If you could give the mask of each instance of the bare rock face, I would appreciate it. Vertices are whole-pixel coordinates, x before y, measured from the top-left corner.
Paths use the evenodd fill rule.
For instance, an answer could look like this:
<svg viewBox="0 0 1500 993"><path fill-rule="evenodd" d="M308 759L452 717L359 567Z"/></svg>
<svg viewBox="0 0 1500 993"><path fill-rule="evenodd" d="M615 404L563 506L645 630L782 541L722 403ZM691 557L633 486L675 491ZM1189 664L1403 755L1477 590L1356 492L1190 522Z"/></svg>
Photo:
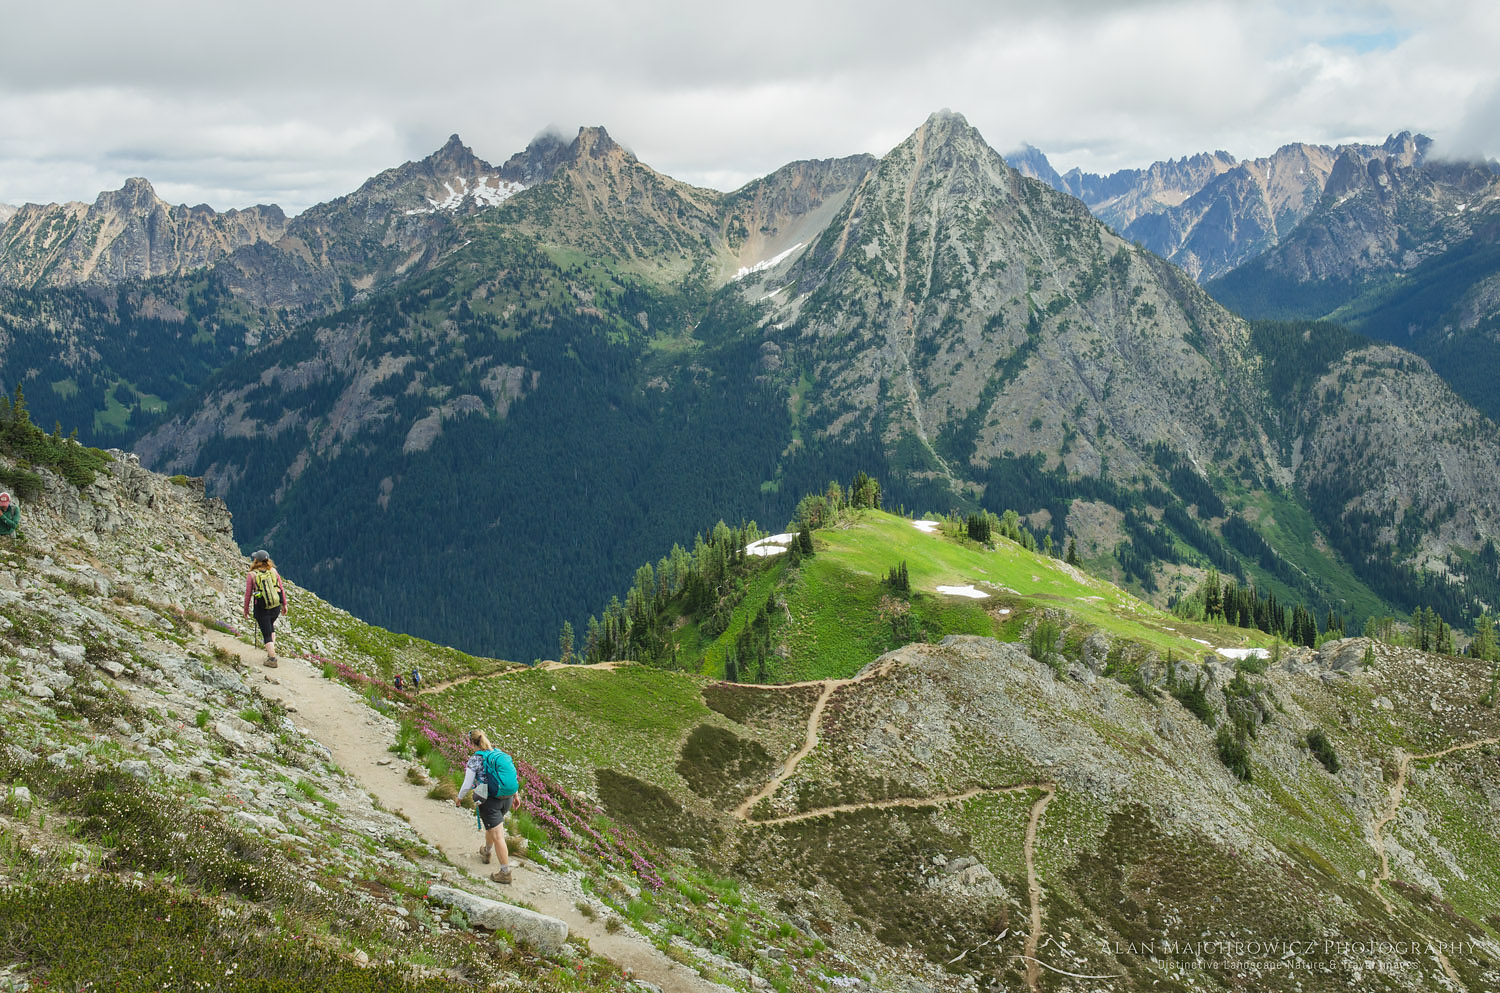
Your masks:
<svg viewBox="0 0 1500 993"><path fill-rule="evenodd" d="M123 280L181 274L208 266L243 246L276 240L286 231L287 219L278 206L259 206L220 213L207 206L170 206L158 198L147 179L131 178L118 190L101 193L92 205L76 203L42 205L28 204L0 218L0 281L14 286L94 284L113 285Z"/></svg>

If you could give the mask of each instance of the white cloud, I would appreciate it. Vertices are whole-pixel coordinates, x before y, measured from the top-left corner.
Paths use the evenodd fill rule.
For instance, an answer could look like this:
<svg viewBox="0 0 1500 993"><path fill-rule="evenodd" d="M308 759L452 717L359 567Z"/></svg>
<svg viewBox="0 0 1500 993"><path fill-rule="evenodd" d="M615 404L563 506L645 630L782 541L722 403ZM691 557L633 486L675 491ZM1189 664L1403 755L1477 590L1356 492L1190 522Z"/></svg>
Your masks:
<svg viewBox="0 0 1500 993"><path fill-rule="evenodd" d="M1395 129L1422 129L1450 149L1500 155L1500 80L1491 48L1500 31L1500 6L1485 0L1392 0L1379 4L1156 0L1037 3L943 0L918 7L892 0L771 0L752 6L598 0L526 5L372 0L359 5L271 0L250 7L183 0L147 0L111 6L60 0L8 9L6 57L0 61L0 201L87 199L133 175L145 175L170 199L226 207L273 200L292 210L341 194L378 170L427 154L456 130L484 158L501 161L551 122L569 134L578 124L601 124L654 168L691 182L729 189L795 159L886 152L940 106L963 112L998 149L1032 141L1062 170L1074 164L1098 172L1221 147L1242 156L1265 154L1287 141L1378 140Z"/></svg>

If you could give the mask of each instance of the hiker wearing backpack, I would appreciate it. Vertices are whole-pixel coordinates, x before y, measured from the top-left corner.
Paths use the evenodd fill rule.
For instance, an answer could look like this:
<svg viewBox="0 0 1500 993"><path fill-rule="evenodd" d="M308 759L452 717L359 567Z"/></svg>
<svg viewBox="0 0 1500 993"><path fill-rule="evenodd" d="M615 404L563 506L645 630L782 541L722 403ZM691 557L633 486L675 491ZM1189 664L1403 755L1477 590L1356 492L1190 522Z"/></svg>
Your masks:
<svg viewBox="0 0 1500 993"><path fill-rule="evenodd" d="M255 620L260 629L267 656L264 665L270 668L278 665L274 640L274 627L279 616L288 610L288 602L282 580L265 550L257 550L252 557L252 566L247 576L243 607L243 616L250 618L253 599Z"/></svg>
<svg viewBox="0 0 1500 993"><path fill-rule="evenodd" d="M511 810L519 785L514 763L509 755L492 747L484 732L474 728L468 735L474 751L467 763L464 782L455 800L455 806L461 806L464 798L472 789L476 802L476 815L485 833L485 841L478 852L484 864L490 863L492 849L499 854L500 868L489 878L498 883L511 884L512 876L503 824L504 817Z"/></svg>
<svg viewBox="0 0 1500 993"><path fill-rule="evenodd" d="M413 693L420 693L420 688L421 676L418 668L414 666L410 673L410 683Z"/></svg>
<svg viewBox="0 0 1500 993"><path fill-rule="evenodd" d="M0 537L8 537L16 535L19 529L19 512L18 507L8 492L0 492Z"/></svg>

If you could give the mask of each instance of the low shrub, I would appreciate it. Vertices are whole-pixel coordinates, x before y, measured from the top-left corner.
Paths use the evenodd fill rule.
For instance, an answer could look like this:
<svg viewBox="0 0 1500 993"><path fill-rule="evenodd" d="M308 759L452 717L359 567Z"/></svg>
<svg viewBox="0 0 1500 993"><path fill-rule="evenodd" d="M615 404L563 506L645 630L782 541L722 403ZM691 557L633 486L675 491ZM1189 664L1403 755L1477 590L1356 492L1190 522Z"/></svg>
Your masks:
<svg viewBox="0 0 1500 993"><path fill-rule="evenodd" d="M1315 758L1331 773L1337 773L1341 767L1335 749L1321 728L1315 728L1307 733L1305 740L1307 746Z"/></svg>
<svg viewBox="0 0 1500 993"><path fill-rule="evenodd" d="M1242 783L1251 781L1252 773L1249 761L1249 750L1245 738L1227 726L1220 729L1216 741L1217 751L1222 762Z"/></svg>

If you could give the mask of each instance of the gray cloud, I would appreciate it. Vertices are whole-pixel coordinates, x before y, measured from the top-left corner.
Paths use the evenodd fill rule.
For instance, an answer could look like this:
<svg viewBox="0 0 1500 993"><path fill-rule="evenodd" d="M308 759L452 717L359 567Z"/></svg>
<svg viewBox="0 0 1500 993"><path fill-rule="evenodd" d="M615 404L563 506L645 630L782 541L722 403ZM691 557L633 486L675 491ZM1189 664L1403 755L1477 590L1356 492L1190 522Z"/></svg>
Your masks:
<svg viewBox="0 0 1500 993"><path fill-rule="evenodd" d="M1102 171L1220 147L1241 155L1265 154L1286 141L1374 140L1402 127L1426 131L1450 149L1499 154L1492 41L1500 35L1500 7L1483 0L1394 0L1381 4L1071 0L1057 4L943 0L918 7L893 0L775 0L739 6L582 0L562 5L367 2L357 5L271 0L252 6L165 0L106 6L63 1L8 9L6 58L0 61L0 201L87 199L133 175L146 175L168 199L227 207L274 200L291 211L345 192L376 171L427 154L456 130L481 156L499 162L549 125L570 134L579 124L601 124L654 168L691 182L728 189L794 159L887 151L939 106L961 111L1000 149L1031 141L1065 167Z"/></svg>

